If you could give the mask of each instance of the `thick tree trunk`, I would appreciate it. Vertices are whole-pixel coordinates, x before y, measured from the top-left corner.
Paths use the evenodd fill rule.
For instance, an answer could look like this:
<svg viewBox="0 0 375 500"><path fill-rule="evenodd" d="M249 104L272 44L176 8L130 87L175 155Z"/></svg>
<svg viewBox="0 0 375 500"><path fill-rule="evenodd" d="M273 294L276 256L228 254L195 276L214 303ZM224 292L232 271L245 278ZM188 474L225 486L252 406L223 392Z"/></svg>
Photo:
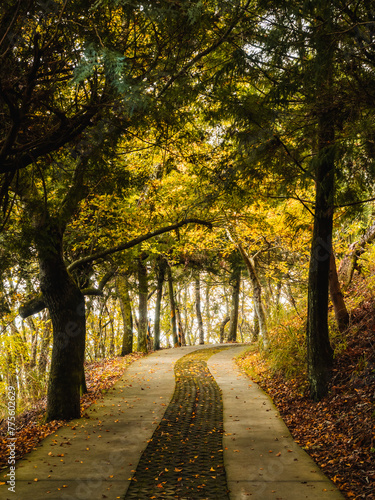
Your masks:
<svg viewBox="0 0 375 500"><path fill-rule="evenodd" d="M155 307L154 326L154 349L159 351L160 347L160 318L161 304L163 292L163 287L166 269L167 263L164 258L159 258L157 262L157 291Z"/></svg>
<svg viewBox="0 0 375 500"><path fill-rule="evenodd" d="M225 337L225 327L230 320L230 316L226 316L223 320L220 325L220 343L224 343Z"/></svg>
<svg viewBox="0 0 375 500"><path fill-rule="evenodd" d="M129 285L128 281L126 277L119 274L116 278L116 287L117 297L119 301L123 323L123 332L121 352L121 356L125 356L133 352L133 322L131 302L129 290Z"/></svg>
<svg viewBox="0 0 375 500"><path fill-rule="evenodd" d="M53 345L49 378L46 421L58 419L63 419L67 420L80 417L80 396L86 389L84 369L85 335L86 330L85 317L85 304L83 295L67 271L63 258L62 247L62 235L53 223L39 227L39 234L36 240L39 262L40 286L44 301L49 311L53 329Z"/></svg>
<svg viewBox="0 0 375 500"><path fill-rule="evenodd" d="M232 292L232 300L231 307L230 322L228 336L228 342L236 342L237 340L238 319L239 309L240 283L241 285L241 269L236 265L233 270L231 278Z"/></svg>
<svg viewBox="0 0 375 500"><path fill-rule="evenodd" d="M315 400L320 400L327 394L333 361L333 352L329 340L328 317L328 311L330 259L332 251L332 239L335 163L335 154L334 143L335 139L334 120L332 102L332 40L328 31L330 27L330 5L326 4L321 16L325 22L318 21L316 44L317 50L317 67L320 71L317 77L318 155L315 161L315 179L316 183L314 223L309 271L308 294L307 349L307 363L311 397Z"/></svg>
<svg viewBox="0 0 375 500"><path fill-rule="evenodd" d="M338 277L335 257L332 251L330 258L329 288L331 300L332 300L335 316L338 328L342 332L348 328L349 324L349 314L347 310L341 289Z"/></svg>
<svg viewBox="0 0 375 500"><path fill-rule="evenodd" d="M329 339L328 320L328 291L332 229L332 217L327 207L324 211L325 199L325 190L321 187L322 183L317 182L316 209L310 262L309 277L308 304L307 345L308 379L309 378L311 397L315 400L321 400L328 392L328 383L330 379L333 359L333 354ZM319 178L323 178L323 172L320 172Z"/></svg>
<svg viewBox="0 0 375 500"><path fill-rule="evenodd" d="M138 334L138 344L137 351L146 353L148 352L147 347L148 318L147 302L148 296L148 284L147 269L141 257L138 260L138 275L139 297L139 311Z"/></svg>
<svg viewBox="0 0 375 500"><path fill-rule="evenodd" d="M178 347L179 343L177 330L176 307L175 302L173 282L171 270L170 266L168 265L166 270L167 272L168 287L169 293L170 307L171 323L172 335L173 339L174 347Z"/></svg>
<svg viewBox="0 0 375 500"><path fill-rule="evenodd" d="M254 259L248 255L246 251L243 249L242 245L238 245L238 246L247 268L252 285L253 291L253 299L255 311L256 315L258 319L259 329L259 334L261 338L264 348L267 348L269 343L266 316L262 298L262 289L256 270Z"/></svg>
<svg viewBox="0 0 375 500"><path fill-rule="evenodd" d="M204 332L202 316L201 311L201 307L200 286L200 278L199 274L198 274L195 280L195 301L196 313L198 324L199 340L199 344L202 345L204 344Z"/></svg>

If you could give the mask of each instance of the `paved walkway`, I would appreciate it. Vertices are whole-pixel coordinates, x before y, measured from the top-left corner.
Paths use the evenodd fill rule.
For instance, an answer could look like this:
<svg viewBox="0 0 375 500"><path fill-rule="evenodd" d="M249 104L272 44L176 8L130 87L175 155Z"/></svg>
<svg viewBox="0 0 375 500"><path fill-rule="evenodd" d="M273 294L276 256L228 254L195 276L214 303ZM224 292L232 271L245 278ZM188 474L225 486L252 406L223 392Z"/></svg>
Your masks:
<svg viewBox="0 0 375 500"><path fill-rule="evenodd" d="M295 443L277 410L268 396L245 375L240 372L232 358L242 353L243 347L235 347L227 351L223 351L209 359L208 366L222 391L224 410L224 463L226 468L228 485L231 500L339 500L344 498L334 484L322 472L308 454Z"/></svg>
<svg viewBox="0 0 375 500"><path fill-rule="evenodd" d="M38 448L16 463L16 493L9 492L6 486L0 486L0 499L21 500L75 500L124 499L141 456L162 419L174 392L174 364L179 358L202 347L196 346L160 351L138 361L131 365L122 378L108 393L105 397L86 411L87 417L71 422L44 440ZM251 499L293 500L314 499L338 500L343 498L336 488L321 472L307 454L296 445L268 397L253 383L238 371L232 360L245 347L232 347L214 355L208 361L208 366L222 391L224 410L224 427L223 450L230 500ZM138 500L145 500L153 497L142 493ZM221 500L226 497L210 496ZM4 471L2 480L8 479ZM193 500L195 497L179 497Z"/></svg>

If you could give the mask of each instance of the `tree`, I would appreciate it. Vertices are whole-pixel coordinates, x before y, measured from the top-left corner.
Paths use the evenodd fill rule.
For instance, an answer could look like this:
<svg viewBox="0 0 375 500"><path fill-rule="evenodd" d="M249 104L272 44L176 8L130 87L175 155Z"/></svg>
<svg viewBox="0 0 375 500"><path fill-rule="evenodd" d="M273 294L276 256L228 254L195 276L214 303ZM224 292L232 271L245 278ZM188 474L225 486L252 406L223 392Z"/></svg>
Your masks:
<svg viewBox="0 0 375 500"><path fill-rule="evenodd" d="M362 129L360 122L366 123L370 105L359 97L364 92L373 95L368 86L373 77L369 77L368 68L373 66L372 29L359 30L358 25L372 23L369 8L354 2L309 2L302 4L292 1L260 4L258 14L263 14L261 22L255 23L251 14L241 19L246 41L232 39L232 58L216 66L216 80L221 82L210 102L209 118L222 116L226 145L231 141L237 145L214 170L215 181L228 190L243 189L246 184L261 197L279 199L297 199L313 218L313 230L310 257L307 336L309 376L311 394L314 399L321 399L327 392L333 360L328 328L328 286L333 230L333 216L335 208L358 203L358 191L354 189L361 175L367 185L372 176L371 146L364 155L364 136L370 137Z"/></svg>
<svg viewBox="0 0 375 500"><path fill-rule="evenodd" d="M79 403L80 395L85 389L84 375L85 321L85 310L84 295L72 278L71 272L79 267L104 257L135 246L144 241L158 235L183 226L188 222L184 221L148 234L130 241L77 260L67 269L63 256L62 235L56 220L53 227L48 218L44 225L37 226L39 236L42 240L40 244L41 255L39 265L42 273L40 278L42 297L23 306L21 314L25 317L48 307L52 321L54 340L50 375L47 420L78 418L80 414ZM139 342L138 349L143 352L147 352L147 312L145 323L140 324L144 329L139 331ZM140 270L140 295L141 305L147 304L147 294L144 275ZM46 233L55 246L45 247L45 241Z"/></svg>
<svg viewBox="0 0 375 500"><path fill-rule="evenodd" d="M174 290L172 274L170 265L168 263L166 270L168 285L169 296L170 310L170 316L172 335L174 347L179 347L179 341L177 331L177 325L176 310Z"/></svg>
<svg viewBox="0 0 375 500"><path fill-rule="evenodd" d="M195 278L195 301L196 315L198 323L199 339L199 344L203 345L204 343L204 332L202 316L201 309L200 285L200 276L199 272L198 272Z"/></svg>
<svg viewBox="0 0 375 500"><path fill-rule="evenodd" d="M332 251L330 258L329 288L330 296L332 301L336 319L337 325L340 331L344 331L348 328L349 324L349 314L347 310L341 289L338 277L334 252Z"/></svg>
<svg viewBox="0 0 375 500"><path fill-rule="evenodd" d="M230 321L230 317L228 316L226 316L223 320L220 325L220 332L219 337L220 343L223 343L225 338L224 331L225 327Z"/></svg>
<svg viewBox="0 0 375 500"><path fill-rule="evenodd" d="M156 268L157 290L157 294L155 308L154 331L154 349L159 351L160 347L160 314L164 280L167 267L167 261L161 256L159 256L156 262Z"/></svg>
<svg viewBox="0 0 375 500"><path fill-rule="evenodd" d="M366 249L366 246L374 240L375 236L375 224L371 224L364 234L359 240L354 243L350 245L349 253L345 256L340 266L339 272L339 276L343 282L345 287L348 287L352 279L354 272L356 268L359 257L363 254Z"/></svg>
<svg viewBox="0 0 375 500"><path fill-rule="evenodd" d="M254 258L248 255L248 254L244 249L240 243L238 247L244 260L245 264L247 268L252 285L253 289L253 298L255 310L259 326L259 332L264 348L268 348L268 332L266 316L265 309L263 304L262 295L262 288L258 276L256 269Z"/></svg>
<svg viewBox="0 0 375 500"><path fill-rule="evenodd" d="M138 335L138 344L137 351L142 352L148 353L147 343L148 313L147 310L148 288L147 266L144 260L146 256L142 255L138 259L138 298L139 302Z"/></svg>
<svg viewBox="0 0 375 500"><path fill-rule="evenodd" d="M121 356L124 356L133 352L133 319L130 295L129 292L129 285L127 276L120 273L118 273L116 277L116 292L118 299L120 305L123 323L123 336L121 352Z"/></svg>
<svg viewBox="0 0 375 500"><path fill-rule="evenodd" d="M237 340L238 317L239 311L239 299L240 295L241 275L241 269L238 257L239 257L238 253L234 252L231 256L232 270L230 278L230 283L232 287L232 298L231 309L230 322L228 336L228 342L236 342Z"/></svg>

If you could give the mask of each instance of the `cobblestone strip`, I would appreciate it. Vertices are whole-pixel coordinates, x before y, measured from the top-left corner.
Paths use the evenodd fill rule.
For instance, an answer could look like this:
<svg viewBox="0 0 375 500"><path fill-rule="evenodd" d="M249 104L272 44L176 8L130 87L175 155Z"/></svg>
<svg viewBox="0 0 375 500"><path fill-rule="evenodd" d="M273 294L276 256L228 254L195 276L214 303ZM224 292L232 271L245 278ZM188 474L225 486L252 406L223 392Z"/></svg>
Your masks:
<svg viewBox="0 0 375 500"><path fill-rule="evenodd" d="M176 387L173 397L160 424L156 430L141 458L128 490L124 497L125 500L170 499L196 500L201 499L219 499L224 500L229 498L223 461L222 437L223 433L223 410L221 392L206 365L206 359L223 349L214 348L196 351L181 358L175 365Z"/></svg>

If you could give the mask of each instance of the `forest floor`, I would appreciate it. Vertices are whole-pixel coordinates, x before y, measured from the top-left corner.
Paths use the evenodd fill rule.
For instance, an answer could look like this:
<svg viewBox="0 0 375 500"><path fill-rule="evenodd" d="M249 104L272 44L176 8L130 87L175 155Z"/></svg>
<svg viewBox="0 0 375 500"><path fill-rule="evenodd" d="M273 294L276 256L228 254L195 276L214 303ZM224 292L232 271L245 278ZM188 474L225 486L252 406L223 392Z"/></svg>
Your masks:
<svg viewBox="0 0 375 500"><path fill-rule="evenodd" d="M351 326L340 338L341 345L335 358L333 375L329 395L320 402L314 404L309 397L305 376L288 377L280 371L272 371L269 361L254 347L243 357L238 360L238 364L249 374L272 399L281 414L295 441L307 452L348 499L375 499L375 300L365 280L358 278L352 289L347 292L360 298L360 302L351 311Z"/></svg>

